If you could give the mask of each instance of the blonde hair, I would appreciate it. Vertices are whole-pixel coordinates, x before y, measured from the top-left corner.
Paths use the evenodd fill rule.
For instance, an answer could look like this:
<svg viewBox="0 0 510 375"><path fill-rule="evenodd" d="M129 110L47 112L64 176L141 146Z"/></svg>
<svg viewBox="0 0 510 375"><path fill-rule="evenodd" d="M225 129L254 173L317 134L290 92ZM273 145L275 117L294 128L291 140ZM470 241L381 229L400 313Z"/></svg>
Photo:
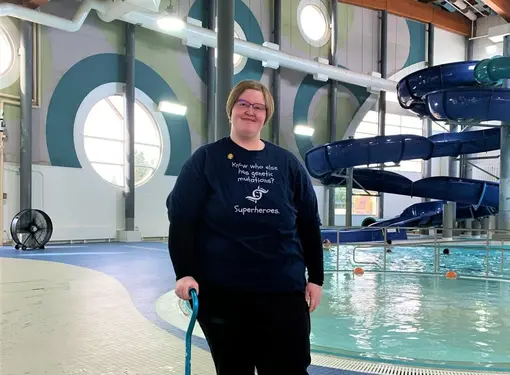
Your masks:
<svg viewBox="0 0 510 375"><path fill-rule="evenodd" d="M266 116L265 120L264 125L269 122L274 113L274 100L272 95L266 86L258 81L254 80L243 80L238 83L231 91L227 100L226 109L227 115L230 122L233 108L239 98L245 91L250 89L259 91L263 93L266 109Z"/></svg>

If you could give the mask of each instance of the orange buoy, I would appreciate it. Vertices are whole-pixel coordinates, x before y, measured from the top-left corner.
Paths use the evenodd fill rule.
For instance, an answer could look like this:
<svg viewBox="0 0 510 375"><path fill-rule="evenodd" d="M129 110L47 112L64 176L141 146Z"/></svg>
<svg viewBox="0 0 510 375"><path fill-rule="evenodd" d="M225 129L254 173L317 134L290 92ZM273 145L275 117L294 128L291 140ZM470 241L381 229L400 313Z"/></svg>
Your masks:
<svg viewBox="0 0 510 375"><path fill-rule="evenodd" d="M329 250L331 247L331 242L327 239L326 238L323 242L323 247L325 250Z"/></svg>
<svg viewBox="0 0 510 375"><path fill-rule="evenodd" d="M362 275L364 274L364 270L362 268L358 267L357 266L354 270L354 274L358 275Z"/></svg>
<svg viewBox="0 0 510 375"><path fill-rule="evenodd" d="M454 271L448 271L447 273L446 271L445 277L448 279L456 279L457 277L457 273Z"/></svg>

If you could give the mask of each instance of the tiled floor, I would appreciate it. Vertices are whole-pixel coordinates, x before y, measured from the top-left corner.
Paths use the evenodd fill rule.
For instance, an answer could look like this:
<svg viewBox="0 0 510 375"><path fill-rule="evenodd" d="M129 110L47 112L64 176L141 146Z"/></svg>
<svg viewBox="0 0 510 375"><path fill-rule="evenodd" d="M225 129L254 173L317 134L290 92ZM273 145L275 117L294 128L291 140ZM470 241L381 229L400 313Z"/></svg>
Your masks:
<svg viewBox="0 0 510 375"><path fill-rule="evenodd" d="M49 246L44 252L23 252L8 248L0 249L0 302L2 317L0 328L0 375L81 374L132 375L184 374L184 333L182 324L171 325L172 318L167 315L169 293L174 287L174 277L165 244L153 243L135 244L102 244L67 246ZM193 374L214 375L214 370L205 341L197 330L193 350ZM350 373L329 367L313 365L310 370L310 375L343 374ZM326 364L336 362L324 357L314 356L314 364Z"/></svg>

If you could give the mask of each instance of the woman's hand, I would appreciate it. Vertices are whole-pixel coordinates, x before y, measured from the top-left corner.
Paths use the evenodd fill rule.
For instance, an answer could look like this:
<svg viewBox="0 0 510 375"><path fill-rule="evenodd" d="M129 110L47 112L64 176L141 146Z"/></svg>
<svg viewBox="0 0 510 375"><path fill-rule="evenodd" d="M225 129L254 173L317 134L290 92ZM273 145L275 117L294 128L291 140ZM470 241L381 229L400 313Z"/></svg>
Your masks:
<svg viewBox="0 0 510 375"><path fill-rule="evenodd" d="M176 295L180 298L184 300L189 300L191 299L190 292L189 294L190 289L195 289L198 295L199 290L199 286L197 282L193 277L189 276L185 276L178 280L177 279L175 290Z"/></svg>
<svg viewBox="0 0 510 375"><path fill-rule="evenodd" d="M305 297L307 302L309 306L309 311L312 312L317 308L320 303L322 294L322 287L316 284L312 283L308 283L306 287L305 293Z"/></svg>

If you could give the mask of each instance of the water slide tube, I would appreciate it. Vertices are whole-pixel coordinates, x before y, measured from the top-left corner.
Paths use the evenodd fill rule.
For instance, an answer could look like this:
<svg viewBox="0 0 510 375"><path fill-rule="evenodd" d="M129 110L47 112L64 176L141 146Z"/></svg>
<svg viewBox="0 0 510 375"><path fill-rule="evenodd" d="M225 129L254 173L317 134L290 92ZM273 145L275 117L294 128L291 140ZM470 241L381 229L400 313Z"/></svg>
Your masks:
<svg viewBox="0 0 510 375"><path fill-rule="evenodd" d="M473 123L488 121L510 121L510 90L497 87L502 79L510 78L510 58L495 58L489 60L454 63L424 69L411 74L400 81L397 86L398 99L401 106L422 116L426 116L438 121ZM368 229L345 231L323 231L323 236L333 242L358 242L383 240L381 231L376 226L419 226L442 225L442 209L446 200L460 203L457 210L458 219L485 217L497 212L499 201L499 184L485 181L447 177L431 177L414 182L393 172L365 169L354 169L354 182L368 190L442 200L437 202L418 203L409 207L397 218L373 224ZM327 186L345 186L345 178L337 174L344 168L356 166L421 158L427 160L434 157L451 156L497 150L500 146L499 129L494 128L489 130L439 134L428 138L412 135L384 136L358 140L341 141L319 146L308 151L305 158L305 164L311 175ZM387 239L403 239L407 238L404 230L388 233Z"/></svg>

